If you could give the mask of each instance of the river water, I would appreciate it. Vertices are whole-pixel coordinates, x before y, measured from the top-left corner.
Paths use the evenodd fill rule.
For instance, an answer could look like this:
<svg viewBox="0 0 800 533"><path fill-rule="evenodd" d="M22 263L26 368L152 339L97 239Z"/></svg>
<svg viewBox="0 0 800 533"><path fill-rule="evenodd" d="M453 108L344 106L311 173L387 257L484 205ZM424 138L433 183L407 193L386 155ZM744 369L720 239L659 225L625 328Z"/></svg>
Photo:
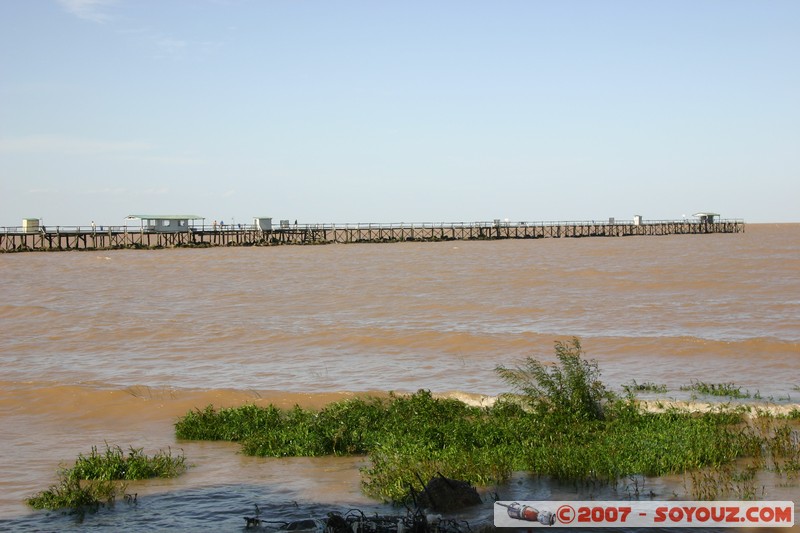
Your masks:
<svg viewBox="0 0 800 533"><path fill-rule="evenodd" d="M257 504L263 514L289 519L334 509L391 510L361 495L358 469L364 458L270 459L243 457L234 443L176 442L173 423L192 408L248 403L317 406L365 392L430 390L434 392L494 395L508 390L493 370L497 364L512 365L530 355L552 360L554 341L579 337L588 357L598 360L605 383L616 389L633 380L667 385L666 399L689 400L692 393L680 389L695 380L734 384L769 403L800 403L800 224L750 224L742 234L229 248L0 254L0 424L0 528L144 530L240 529ZM27 509L23 499L56 482L58 468L104 444L184 451L192 467L178 479L140 482L127 489L139 495L135 506L124 503L81 519ZM571 489L518 475L512 483L496 489L503 498L541 499L551 497L578 499ZM658 497L680 496L680 480L646 480ZM796 487L769 486L768 499L799 499Z"/></svg>

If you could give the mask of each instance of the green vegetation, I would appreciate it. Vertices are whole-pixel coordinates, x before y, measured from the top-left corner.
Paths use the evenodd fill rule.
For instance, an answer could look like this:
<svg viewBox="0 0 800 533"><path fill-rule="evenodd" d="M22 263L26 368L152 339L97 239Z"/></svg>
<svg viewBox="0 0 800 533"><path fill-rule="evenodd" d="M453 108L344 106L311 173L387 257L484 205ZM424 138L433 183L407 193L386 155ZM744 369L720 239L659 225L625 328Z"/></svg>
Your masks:
<svg viewBox="0 0 800 533"><path fill-rule="evenodd" d="M186 469L185 455L181 454L173 457L171 449L166 452L160 451L151 457L144 454L142 449L130 448L127 454L118 446L106 446L106 451L101 453L94 447L88 456L80 455L72 468L63 470L60 474L60 483L27 499L27 504L36 509L69 509L76 510L95 509L104 504L112 504L120 491L124 492L124 485L118 482L159 477L176 477Z"/></svg>
<svg viewBox="0 0 800 533"><path fill-rule="evenodd" d="M596 362L583 359L581 346L578 338L573 338L571 343L555 342L555 351L561 365L547 365L535 359L528 357L524 365L511 369L500 366L496 367L496 371L504 381L521 394L524 401L537 415L548 417L552 416L580 421L604 420L604 402L614 398L599 379L600 373Z"/></svg>
<svg viewBox="0 0 800 533"><path fill-rule="evenodd" d="M751 398L749 391L742 392L741 387L737 386L733 383L724 383L716 384L693 380L689 386L682 386L681 390L689 391L689 390L698 392L702 394L713 396L734 398L735 399Z"/></svg>
<svg viewBox="0 0 800 533"><path fill-rule="evenodd" d="M160 451L151 457L144 454L142 448L137 449L130 446L127 456L119 446L107 446L105 452L99 453L94 446L88 456L79 455L73 468L68 471L71 477L81 480L139 480L159 477L163 478L176 477L186 469L185 458L183 454L173 457L171 449L166 452Z"/></svg>
<svg viewBox="0 0 800 533"><path fill-rule="evenodd" d="M668 390L667 386L663 384L658 384L651 382L638 383L633 379L631 384L623 386L623 389L629 394L634 394L638 392L663 393L666 393Z"/></svg>
<svg viewBox="0 0 800 533"><path fill-rule="evenodd" d="M604 388L596 362L585 360L578 340L555 343L557 364L546 364L531 358L516 368L497 367L498 374L519 394L504 396L490 408L471 407L452 399L435 398L424 389L410 396L369 397L334 403L320 410L307 410L296 406L289 410L251 405L217 410L210 406L189 413L176 422L176 434L180 438L240 441L244 453L269 457L368 454L371 463L361 470L364 493L385 501L404 501L437 473L481 485L503 482L515 471L525 471L562 480L609 483L631 476L655 476L685 472L712 473L703 479L711 479L739 457L756 457L766 469L766 456L784 455L769 468L791 473L800 452L795 430L747 426L742 411L719 411L699 414L670 410L659 413L642 412L637 406L630 390L624 399ZM711 493L701 487L709 485L696 475L697 498ZM745 480L747 476L732 471L730 479ZM780 446L771 444L775 438L782 438Z"/></svg>
<svg viewBox="0 0 800 533"><path fill-rule="evenodd" d="M51 510L68 509L78 512L86 510L96 510L102 505L112 505L119 491L118 483L107 481L101 481L89 483L82 483L78 479L62 476L58 484L27 499L27 504L36 509L47 509Z"/></svg>

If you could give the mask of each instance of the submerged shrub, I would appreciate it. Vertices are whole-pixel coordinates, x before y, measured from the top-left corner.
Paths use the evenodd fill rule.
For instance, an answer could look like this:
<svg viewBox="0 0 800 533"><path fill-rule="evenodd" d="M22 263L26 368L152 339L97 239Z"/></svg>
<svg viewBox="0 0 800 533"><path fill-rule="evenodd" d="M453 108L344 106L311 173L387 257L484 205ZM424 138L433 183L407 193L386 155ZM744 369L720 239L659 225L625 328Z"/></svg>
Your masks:
<svg viewBox="0 0 800 533"><path fill-rule="evenodd" d="M496 367L496 371L502 379L516 391L522 394L526 402L542 415L551 414L572 419L591 420L602 420L604 416L604 402L614 397L605 387L599 378L600 374L596 360L587 361L582 357L583 353L579 340L575 337L568 344L560 341L555 342L555 352L560 364L547 365L529 356L521 367L509 368L501 366Z"/></svg>
<svg viewBox="0 0 800 533"><path fill-rule="evenodd" d="M669 390L665 384L658 384L649 381L642 383L637 383L636 380L632 380L632 383L628 385L624 385L623 388L627 393L634 394L638 392L661 393L665 393Z"/></svg>
<svg viewBox="0 0 800 533"><path fill-rule="evenodd" d="M109 481L102 481L87 483L82 483L78 479L70 477L62 477L59 483L46 490L42 491L27 499L26 503L34 509L45 509L49 510L70 509L75 511L86 510L96 510L102 505L109 505L113 503L117 495L119 488L117 483Z"/></svg>
<svg viewBox="0 0 800 533"><path fill-rule="evenodd" d="M127 455L119 446L106 446L106 451L101 453L94 446L88 456L80 454L73 467L62 471L59 483L27 499L27 504L36 509L52 509L93 510L104 504L111 504L120 490L124 491L124 486L119 482L160 477L176 477L187 469L184 454L173 456L171 449L166 452L160 451L151 457L143 453L143 449L130 447Z"/></svg>
<svg viewBox="0 0 800 533"><path fill-rule="evenodd" d="M695 391L707 395L713 396L728 397L736 399L751 398L749 391L742 392L741 387L737 386L733 383L710 383L697 380L693 380L689 386L682 386L680 390L689 391Z"/></svg>

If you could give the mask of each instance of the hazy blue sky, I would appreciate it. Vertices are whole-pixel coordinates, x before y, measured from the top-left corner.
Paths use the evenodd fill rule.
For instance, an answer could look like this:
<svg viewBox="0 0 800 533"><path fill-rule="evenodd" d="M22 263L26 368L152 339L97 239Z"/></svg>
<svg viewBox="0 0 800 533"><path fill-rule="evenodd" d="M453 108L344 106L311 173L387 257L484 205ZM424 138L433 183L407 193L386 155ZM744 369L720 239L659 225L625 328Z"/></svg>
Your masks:
<svg viewBox="0 0 800 533"><path fill-rule="evenodd" d="M619 218L677 219L705 209L750 222L800 221L800 1L550 1L124 0L0 0L0 225L20 225L22 217L40 217L46 225L121 224L127 214L196 214L211 219L248 223L254 215L311 222L483 221L498 218L537 221Z"/></svg>

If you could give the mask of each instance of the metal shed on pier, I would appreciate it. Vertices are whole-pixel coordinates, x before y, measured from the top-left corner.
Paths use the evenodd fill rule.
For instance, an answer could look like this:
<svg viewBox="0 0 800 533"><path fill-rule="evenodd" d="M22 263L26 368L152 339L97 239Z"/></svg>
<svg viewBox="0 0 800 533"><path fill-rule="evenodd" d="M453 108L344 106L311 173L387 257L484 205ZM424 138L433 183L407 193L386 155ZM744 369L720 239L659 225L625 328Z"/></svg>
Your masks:
<svg viewBox="0 0 800 533"><path fill-rule="evenodd" d="M199 220L204 220L204 218L196 215L129 215L126 219L136 219L141 220L141 227L143 231L164 232L168 233L181 232L189 232L191 229L190 223Z"/></svg>
<svg viewBox="0 0 800 533"><path fill-rule="evenodd" d="M272 231L273 228L272 223L272 217L265 217L259 216L254 218L254 226L258 229L262 231Z"/></svg>
<svg viewBox="0 0 800 533"><path fill-rule="evenodd" d="M22 221L22 231L26 233L34 233L40 231L40 218L23 218Z"/></svg>

